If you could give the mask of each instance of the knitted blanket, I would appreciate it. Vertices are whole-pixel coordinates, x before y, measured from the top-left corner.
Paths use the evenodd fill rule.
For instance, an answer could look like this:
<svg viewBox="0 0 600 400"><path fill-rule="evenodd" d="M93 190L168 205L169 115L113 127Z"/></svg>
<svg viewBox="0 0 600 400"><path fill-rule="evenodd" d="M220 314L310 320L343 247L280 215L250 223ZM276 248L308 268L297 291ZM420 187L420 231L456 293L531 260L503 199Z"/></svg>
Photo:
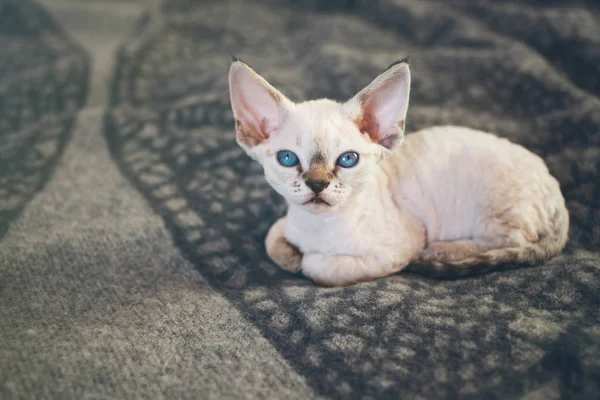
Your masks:
<svg viewBox="0 0 600 400"><path fill-rule="evenodd" d="M0 0L0 398L112 398L427 399L591 399L600 397L600 9L593 1L293 0L148 1ZM283 201L265 182L260 168L236 145L227 87L229 54L240 56L294 101L323 97L346 100L395 59L410 55L413 80L407 132L439 124L456 124L491 131L522 144L544 158L561 185L571 216L570 240L564 254L543 265L454 280L439 280L408 272L346 288L322 289L302 277L281 271L266 258L263 241L269 226L286 210Z"/></svg>

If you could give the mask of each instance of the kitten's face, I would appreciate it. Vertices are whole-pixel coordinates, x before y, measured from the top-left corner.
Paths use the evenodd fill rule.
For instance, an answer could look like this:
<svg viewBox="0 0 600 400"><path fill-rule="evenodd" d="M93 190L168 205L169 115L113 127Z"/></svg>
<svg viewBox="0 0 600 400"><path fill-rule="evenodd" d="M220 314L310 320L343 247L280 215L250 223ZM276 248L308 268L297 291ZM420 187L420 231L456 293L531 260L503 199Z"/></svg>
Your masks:
<svg viewBox="0 0 600 400"><path fill-rule="evenodd" d="M372 178L378 162L402 142L410 85L410 72L406 62L400 61L392 65L355 96L344 104L324 99L295 104L278 91L243 62L235 61L231 67L229 76L231 101L236 123L237 140L250 156L263 165L266 178L270 185L292 205L298 206L314 213L320 213L335 209L362 190L367 182Z"/></svg>
<svg viewBox="0 0 600 400"><path fill-rule="evenodd" d="M353 195L359 192L364 185L372 176L374 168L387 150L381 146L374 144L367 135L361 134L356 125L351 119L343 114L342 105L328 100L319 100L295 105L289 111L279 133L252 150L252 156L263 165L266 178L270 185L291 204L297 205L315 213L321 213L338 207Z"/></svg>

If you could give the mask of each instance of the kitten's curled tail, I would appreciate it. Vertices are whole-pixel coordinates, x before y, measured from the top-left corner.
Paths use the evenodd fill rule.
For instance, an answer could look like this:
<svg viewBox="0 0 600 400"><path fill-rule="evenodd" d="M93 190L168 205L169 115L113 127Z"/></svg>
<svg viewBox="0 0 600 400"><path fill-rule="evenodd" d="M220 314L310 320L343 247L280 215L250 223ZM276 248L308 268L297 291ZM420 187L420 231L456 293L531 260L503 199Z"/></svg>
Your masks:
<svg viewBox="0 0 600 400"><path fill-rule="evenodd" d="M523 246L492 249L471 255L463 259L446 261L442 255L439 260L427 260L420 258L411 263L406 270L428 276L445 279L451 279L484 274L495 271L511 269L534 265L548 260L558 254L565 246L568 238L569 224L569 216L566 208L556 212L552 229L548 232L540 235L538 241L529 243Z"/></svg>

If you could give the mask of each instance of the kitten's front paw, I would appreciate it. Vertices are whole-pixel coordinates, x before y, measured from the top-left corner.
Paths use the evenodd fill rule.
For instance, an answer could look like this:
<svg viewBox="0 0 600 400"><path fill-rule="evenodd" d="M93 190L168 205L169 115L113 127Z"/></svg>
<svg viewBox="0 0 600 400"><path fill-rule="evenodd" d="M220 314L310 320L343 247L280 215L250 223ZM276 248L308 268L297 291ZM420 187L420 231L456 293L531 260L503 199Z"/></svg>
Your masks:
<svg viewBox="0 0 600 400"><path fill-rule="evenodd" d="M308 253L304 255L302 262L302 271L304 275L314 281L318 286L327 287L346 286L364 281L370 279L371 277L366 270L361 270L364 266L364 260L360 257L349 256L345 255L335 256L327 256L317 253Z"/></svg>
<svg viewBox="0 0 600 400"><path fill-rule="evenodd" d="M272 260L282 269L293 273L300 272L303 254L294 246L288 242L285 238L281 237L277 242L274 247L267 251Z"/></svg>
<svg viewBox="0 0 600 400"><path fill-rule="evenodd" d="M305 253L302 262L302 270L303 274L311 279L320 286L330 287L335 286L346 286L382 277L396 273L407 265L409 261L392 254L383 254L358 256L344 255L332 255L328 256L317 253Z"/></svg>
<svg viewBox="0 0 600 400"><path fill-rule="evenodd" d="M296 274L300 270L303 256L299 249L297 248L289 242L284 235L284 230L286 218L285 217L278 220L271 228L267 235L265 243L267 253L272 260L282 269Z"/></svg>

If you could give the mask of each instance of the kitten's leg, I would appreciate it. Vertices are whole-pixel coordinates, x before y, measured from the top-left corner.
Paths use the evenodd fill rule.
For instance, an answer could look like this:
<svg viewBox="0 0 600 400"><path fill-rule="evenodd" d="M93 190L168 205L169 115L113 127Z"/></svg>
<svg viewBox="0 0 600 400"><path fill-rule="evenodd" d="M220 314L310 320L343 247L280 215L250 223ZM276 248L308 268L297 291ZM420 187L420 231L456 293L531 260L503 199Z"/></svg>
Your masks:
<svg viewBox="0 0 600 400"><path fill-rule="evenodd" d="M276 222L271 228L268 233L265 241L267 254L279 267L287 271L295 273L299 271L302 263L302 253L285 238L284 233L286 218L285 216Z"/></svg>
<svg viewBox="0 0 600 400"><path fill-rule="evenodd" d="M429 264L451 264L476 257L481 254L493 249L510 248L519 245L505 238L495 238L491 239L481 238L479 239L468 239L452 241L437 241L429 243L428 245L419 256L419 261Z"/></svg>
<svg viewBox="0 0 600 400"><path fill-rule="evenodd" d="M555 211L549 224L541 228L537 225L531 226L520 223L518 218L512 221L488 221L485 236L453 241L441 241L429 243L417 260L416 264L428 264L437 268L446 265L464 268L469 266L482 265L492 266L514 262L519 263L535 263L549 259L558 253L564 246L568 237L568 214L564 207Z"/></svg>
<svg viewBox="0 0 600 400"><path fill-rule="evenodd" d="M409 264L409 259L402 260L396 259L385 259L375 256L364 256L360 257L347 255L327 256L317 253L308 253L304 255L302 262L302 273L321 286L345 286L393 274L399 271Z"/></svg>

